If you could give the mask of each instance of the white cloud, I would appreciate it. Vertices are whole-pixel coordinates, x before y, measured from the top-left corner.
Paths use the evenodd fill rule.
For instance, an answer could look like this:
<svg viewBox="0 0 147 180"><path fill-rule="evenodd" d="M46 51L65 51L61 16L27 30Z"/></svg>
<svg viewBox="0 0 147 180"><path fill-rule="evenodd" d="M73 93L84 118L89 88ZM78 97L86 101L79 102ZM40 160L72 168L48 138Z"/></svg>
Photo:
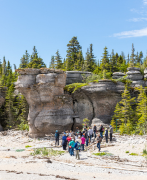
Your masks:
<svg viewBox="0 0 147 180"><path fill-rule="evenodd" d="M138 37L147 36L147 28L142 29L138 30L126 31L118 33L116 33L112 36L114 37L123 38Z"/></svg>
<svg viewBox="0 0 147 180"><path fill-rule="evenodd" d="M147 0L143 0L143 4L146 5L147 5Z"/></svg>
<svg viewBox="0 0 147 180"><path fill-rule="evenodd" d="M147 21L147 18L134 18L132 19L127 20L130 21L137 22L142 21Z"/></svg>

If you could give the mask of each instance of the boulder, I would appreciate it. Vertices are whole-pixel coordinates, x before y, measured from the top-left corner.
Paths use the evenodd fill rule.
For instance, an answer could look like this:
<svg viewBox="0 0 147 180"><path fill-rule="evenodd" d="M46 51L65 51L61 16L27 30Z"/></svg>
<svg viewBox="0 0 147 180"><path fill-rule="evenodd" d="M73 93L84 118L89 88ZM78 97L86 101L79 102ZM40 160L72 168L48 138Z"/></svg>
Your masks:
<svg viewBox="0 0 147 180"><path fill-rule="evenodd" d="M57 70L52 70L45 68L46 69L41 68L43 69L20 69L16 70L20 75L18 78L17 82L15 83L15 87L20 93L24 95L29 105L28 123L29 125L29 136L32 137L40 137L44 136L49 133L54 133L56 129L58 129L60 133L61 132L71 128L73 124L73 114L74 116L73 107L73 102L71 96L67 94L64 94L64 89L66 82L66 75L63 71Z"/></svg>

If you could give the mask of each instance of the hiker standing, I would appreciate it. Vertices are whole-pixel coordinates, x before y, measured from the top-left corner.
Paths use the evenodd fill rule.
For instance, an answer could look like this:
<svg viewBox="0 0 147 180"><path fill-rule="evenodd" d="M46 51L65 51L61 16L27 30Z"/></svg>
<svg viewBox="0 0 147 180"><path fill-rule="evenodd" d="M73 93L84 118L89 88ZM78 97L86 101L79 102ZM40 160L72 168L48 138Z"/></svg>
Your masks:
<svg viewBox="0 0 147 180"><path fill-rule="evenodd" d="M100 125L99 132L100 130L100 135L103 139L103 135L104 129L103 125Z"/></svg>
<svg viewBox="0 0 147 180"><path fill-rule="evenodd" d="M62 142L63 150L66 150L67 143L67 139L66 134L65 132L62 138Z"/></svg>
<svg viewBox="0 0 147 180"><path fill-rule="evenodd" d="M97 128L95 124L93 128L94 138L96 138L96 136Z"/></svg>
<svg viewBox="0 0 147 180"><path fill-rule="evenodd" d="M105 131L105 135L106 143L108 143L108 128L106 128Z"/></svg>
<svg viewBox="0 0 147 180"><path fill-rule="evenodd" d="M85 135L82 135L81 142L81 150L85 151L84 150L84 145L86 140L84 136Z"/></svg>
<svg viewBox="0 0 147 180"><path fill-rule="evenodd" d="M89 142L90 144L91 140L93 132L92 128L90 127L88 131L89 135Z"/></svg>
<svg viewBox="0 0 147 180"><path fill-rule="evenodd" d="M113 128L110 124L110 141L112 141Z"/></svg>
<svg viewBox="0 0 147 180"><path fill-rule="evenodd" d="M72 139L69 144L70 152L71 157L73 155L74 157L74 148L75 142L73 138Z"/></svg>
<svg viewBox="0 0 147 180"><path fill-rule="evenodd" d="M85 132L86 145L87 147L88 145L89 138L88 135L88 127Z"/></svg>
<svg viewBox="0 0 147 180"><path fill-rule="evenodd" d="M80 160L78 159L80 159L79 155L80 147L81 149L81 145L78 140L77 142L76 140L76 142L74 146L75 150L76 148L76 159Z"/></svg>
<svg viewBox="0 0 147 180"><path fill-rule="evenodd" d="M67 145L69 153L70 152L69 147L69 143L71 140L71 136L68 136L66 140L67 140Z"/></svg>
<svg viewBox="0 0 147 180"><path fill-rule="evenodd" d="M102 137L98 134L97 141L97 148L99 149L99 153L101 149L100 146L100 145L102 141Z"/></svg>
<svg viewBox="0 0 147 180"><path fill-rule="evenodd" d="M56 130L55 135L55 147L57 143L58 147L59 145L59 134L58 130Z"/></svg>

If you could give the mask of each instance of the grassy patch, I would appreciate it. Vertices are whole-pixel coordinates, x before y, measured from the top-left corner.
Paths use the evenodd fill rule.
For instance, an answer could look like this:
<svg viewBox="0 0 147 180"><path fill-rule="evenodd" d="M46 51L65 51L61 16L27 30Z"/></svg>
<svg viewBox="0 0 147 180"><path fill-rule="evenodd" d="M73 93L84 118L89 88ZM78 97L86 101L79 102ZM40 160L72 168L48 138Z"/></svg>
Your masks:
<svg viewBox="0 0 147 180"><path fill-rule="evenodd" d="M110 156L114 154L104 152L100 152L98 153L93 153L93 155L100 156Z"/></svg>
<svg viewBox="0 0 147 180"><path fill-rule="evenodd" d="M131 153L128 155L137 156L139 155L136 153Z"/></svg>
<svg viewBox="0 0 147 180"><path fill-rule="evenodd" d="M30 154L34 156L36 155L49 156L47 157L60 155L66 152L64 151L60 151L51 149L43 148L38 148L33 150L35 151L34 152Z"/></svg>
<svg viewBox="0 0 147 180"><path fill-rule="evenodd" d="M26 145L25 148L28 148L33 146Z"/></svg>
<svg viewBox="0 0 147 180"><path fill-rule="evenodd" d="M126 153L129 153L129 151L126 151Z"/></svg>
<svg viewBox="0 0 147 180"><path fill-rule="evenodd" d="M25 151L25 149L17 149L16 152L20 152Z"/></svg>

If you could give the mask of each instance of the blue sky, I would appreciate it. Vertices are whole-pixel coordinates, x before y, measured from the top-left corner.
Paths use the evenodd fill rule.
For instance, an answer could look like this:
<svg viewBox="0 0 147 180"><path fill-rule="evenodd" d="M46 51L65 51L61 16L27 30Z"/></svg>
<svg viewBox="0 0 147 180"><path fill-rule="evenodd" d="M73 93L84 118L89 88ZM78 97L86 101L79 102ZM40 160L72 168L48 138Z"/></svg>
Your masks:
<svg viewBox="0 0 147 180"><path fill-rule="evenodd" d="M131 52L131 44L134 43L135 48L135 52L142 50L145 58L147 50L147 0L122 0L124 1L116 0L0 0L0 59L2 60L4 55L9 62L10 60L11 65L15 63L19 67L20 59L27 49L30 55L34 45L35 45L40 56L48 67L52 54L53 56L58 49L62 58L66 57L67 46L66 46L73 36L77 36L79 42L82 47L84 57L89 44L93 44L95 58L100 60L103 52L103 49L106 45L110 54L112 49L120 54L122 50L126 55Z"/></svg>

